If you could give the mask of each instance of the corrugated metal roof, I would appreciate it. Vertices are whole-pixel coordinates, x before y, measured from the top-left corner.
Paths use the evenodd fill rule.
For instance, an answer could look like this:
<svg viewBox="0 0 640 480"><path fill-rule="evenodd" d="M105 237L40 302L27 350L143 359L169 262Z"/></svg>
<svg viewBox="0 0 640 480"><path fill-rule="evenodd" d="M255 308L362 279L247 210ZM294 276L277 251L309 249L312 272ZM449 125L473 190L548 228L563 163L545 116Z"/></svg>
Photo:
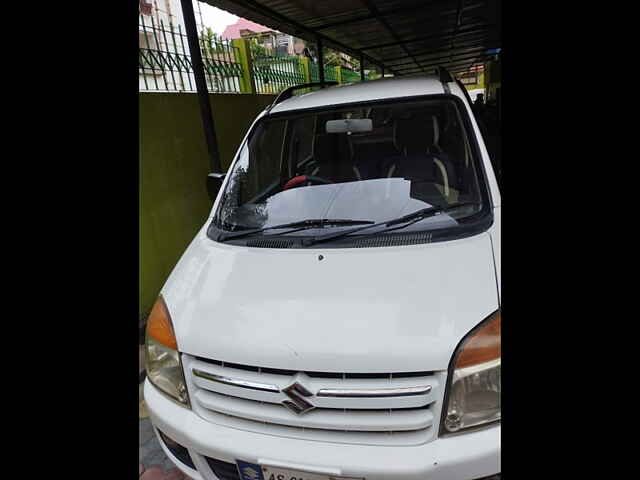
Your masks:
<svg viewBox="0 0 640 480"><path fill-rule="evenodd" d="M428 72L437 66L442 66L453 72L461 71L484 58L488 49L501 48L501 0L255 0L204 0L209 4L269 27L314 42L319 36L327 46L354 56L364 55L366 63L381 65L398 75Z"/></svg>

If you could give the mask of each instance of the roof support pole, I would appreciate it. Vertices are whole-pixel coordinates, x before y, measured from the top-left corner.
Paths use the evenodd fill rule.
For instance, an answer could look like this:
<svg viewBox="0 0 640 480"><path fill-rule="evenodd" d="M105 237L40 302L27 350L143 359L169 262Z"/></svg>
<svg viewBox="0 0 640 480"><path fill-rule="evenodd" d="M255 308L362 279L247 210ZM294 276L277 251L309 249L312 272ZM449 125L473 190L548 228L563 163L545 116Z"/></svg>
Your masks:
<svg viewBox="0 0 640 480"><path fill-rule="evenodd" d="M362 82L366 81L365 80L364 67L364 56L362 53L360 56L360 77Z"/></svg>
<svg viewBox="0 0 640 480"><path fill-rule="evenodd" d="M193 7L192 0L181 0L182 10L185 24L188 43L198 96L202 123L210 161L211 171L217 173L221 173L222 171L212 112L204 70Z"/></svg>
<svg viewBox="0 0 640 480"><path fill-rule="evenodd" d="M319 82L325 82L324 68L324 64L323 45L322 39L318 37L316 42L318 53L318 68Z"/></svg>

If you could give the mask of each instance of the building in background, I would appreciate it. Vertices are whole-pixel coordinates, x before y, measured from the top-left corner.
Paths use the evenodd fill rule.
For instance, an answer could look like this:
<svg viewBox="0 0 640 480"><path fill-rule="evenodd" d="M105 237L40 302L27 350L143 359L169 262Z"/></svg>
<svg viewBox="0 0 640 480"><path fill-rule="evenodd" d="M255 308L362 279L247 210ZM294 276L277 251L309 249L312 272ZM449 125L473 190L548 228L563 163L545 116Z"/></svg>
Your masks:
<svg viewBox="0 0 640 480"><path fill-rule="evenodd" d="M480 64L471 67L466 71L456 75L457 77L466 88L472 101L475 101L478 94L482 94L485 95L485 72L484 65Z"/></svg>
<svg viewBox="0 0 640 480"><path fill-rule="evenodd" d="M304 40L272 29L240 17L235 23L227 26L220 37L225 40L230 40L242 38L250 39L254 42L252 48L252 54L256 57L307 57L317 64L318 58L318 52L314 43L307 44ZM341 66L350 71L359 72L359 63L345 53L324 48L324 65L331 67Z"/></svg>
<svg viewBox="0 0 640 480"><path fill-rule="evenodd" d="M301 39L277 31L240 17L235 23L227 26L220 37L225 40L231 40L241 38L253 38L261 46L266 49L267 54L275 56L301 56L305 47L305 42Z"/></svg>

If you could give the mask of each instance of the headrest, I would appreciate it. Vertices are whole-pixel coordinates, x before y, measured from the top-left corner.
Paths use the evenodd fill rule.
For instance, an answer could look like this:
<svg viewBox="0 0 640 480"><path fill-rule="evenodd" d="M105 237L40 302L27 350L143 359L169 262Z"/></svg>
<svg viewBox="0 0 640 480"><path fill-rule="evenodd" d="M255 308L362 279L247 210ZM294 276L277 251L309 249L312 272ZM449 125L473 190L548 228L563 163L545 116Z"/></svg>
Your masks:
<svg viewBox="0 0 640 480"><path fill-rule="evenodd" d="M401 151L408 153L426 152L433 146L438 144L439 136L439 126L436 116L415 116L409 119L397 119L394 124L394 145Z"/></svg>

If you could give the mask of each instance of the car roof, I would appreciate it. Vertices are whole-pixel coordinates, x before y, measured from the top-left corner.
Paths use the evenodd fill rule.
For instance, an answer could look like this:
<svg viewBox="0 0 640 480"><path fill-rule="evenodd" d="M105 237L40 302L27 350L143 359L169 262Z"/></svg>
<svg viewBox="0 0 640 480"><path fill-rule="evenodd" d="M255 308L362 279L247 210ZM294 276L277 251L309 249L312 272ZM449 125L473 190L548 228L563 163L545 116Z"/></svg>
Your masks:
<svg viewBox="0 0 640 480"><path fill-rule="evenodd" d="M275 113L334 105L345 104L357 102L368 101L445 93L443 85L436 76L410 76L412 77L388 78L352 84L346 84L325 88L312 92L292 97L276 105L269 113Z"/></svg>

